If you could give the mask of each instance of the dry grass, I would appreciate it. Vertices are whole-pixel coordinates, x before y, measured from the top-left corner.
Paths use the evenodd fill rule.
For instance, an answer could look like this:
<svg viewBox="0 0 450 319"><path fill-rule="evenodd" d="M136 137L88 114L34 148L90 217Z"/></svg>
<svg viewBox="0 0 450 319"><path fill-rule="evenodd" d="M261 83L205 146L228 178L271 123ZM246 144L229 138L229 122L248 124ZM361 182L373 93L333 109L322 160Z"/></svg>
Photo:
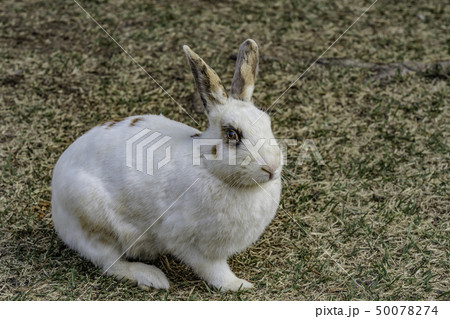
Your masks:
<svg viewBox="0 0 450 319"><path fill-rule="evenodd" d="M248 292L220 294L210 290L185 267L168 256L156 261L173 283L170 291L145 291L109 278L98 279L99 270L64 246L54 233L49 206L52 168L65 148L90 128L111 118L148 113L160 114L196 126L72 1L5 0L0 6L0 103L1 107L0 300L78 299L121 300L127 299L212 300L359 300L410 300L449 299L450 274L449 255L449 88L448 73L398 77L389 83L369 83L370 70L317 65L281 99L273 111L273 128L278 137L314 140L327 165L320 166L312 161L298 168L292 163L286 167L282 203L277 216L257 243L230 261L237 274L255 283L257 288ZM371 2L367 1L277 1L251 2L239 1L217 4L208 1L162 2L151 4L149 0L123 1L87 1L81 3L183 106L191 107L194 84L181 49L187 43L218 71L229 88L234 65L230 56L244 39L251 37L259 43L263 57L255 94L256 104L266 108L302 73ZM326 57L344 57L369 62L391 63L406 61L428 62L450 58L448 21L450 7L439 1L380 1L327 53ZM193 113L204 129L207 117ZM290 148L289 157L296 158L299 148Z"/></svg>

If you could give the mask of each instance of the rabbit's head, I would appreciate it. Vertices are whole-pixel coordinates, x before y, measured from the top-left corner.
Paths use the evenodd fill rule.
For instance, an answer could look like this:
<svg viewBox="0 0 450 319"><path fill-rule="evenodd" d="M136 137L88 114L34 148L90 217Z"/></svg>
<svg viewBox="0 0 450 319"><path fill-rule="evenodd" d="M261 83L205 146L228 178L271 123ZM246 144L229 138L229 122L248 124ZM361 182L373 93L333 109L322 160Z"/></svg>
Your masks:
<svg viewBox="0 0 450 319"><path fill-rule="evenodd" d="M228 97L219 77L202 59L187 46L183 47L194 76L195 82L209 120L209 127L200 137L202 160L212 174L236 187L250 186L275 180L280 178L281 168L281 151L272 133L270 117L264 112L255 107L251 100L258 67L259 54L257 44L249 38L239 48L234 76L232 82L230 97Z"/></svg>

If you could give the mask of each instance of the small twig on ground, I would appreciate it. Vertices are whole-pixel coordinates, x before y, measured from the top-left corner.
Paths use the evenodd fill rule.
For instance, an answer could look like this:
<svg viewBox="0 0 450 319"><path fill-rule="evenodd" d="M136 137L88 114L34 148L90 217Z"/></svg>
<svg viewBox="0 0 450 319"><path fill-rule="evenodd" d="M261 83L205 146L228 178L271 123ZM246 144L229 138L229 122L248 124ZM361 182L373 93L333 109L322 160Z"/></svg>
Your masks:
<svg viewBox="0 0 450 319"><path fill-rule="evenodd" d="M385 64L366 62L351 59L341 58L325 58L320 60L316 63L323 65L332 65L344 67L368 69L377 73L369 80L374 82L378 81L383 82L387 82L397 75L403 76L411 73L421 75L427 77L440 78L444 78L448 79L450 75L450 60L436 61L428 63L415 62L409 61Z"/></svg>

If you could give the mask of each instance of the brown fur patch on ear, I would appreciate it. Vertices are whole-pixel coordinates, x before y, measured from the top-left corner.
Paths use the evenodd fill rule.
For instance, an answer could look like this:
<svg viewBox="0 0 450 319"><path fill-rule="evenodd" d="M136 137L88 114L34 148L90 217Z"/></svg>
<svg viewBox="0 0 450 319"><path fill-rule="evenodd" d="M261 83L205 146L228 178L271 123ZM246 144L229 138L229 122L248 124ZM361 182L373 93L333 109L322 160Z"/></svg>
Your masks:
<svg viewBox="0 0 450 319"><path fill-rule="evenodd" d="M130 126L134 126L137 122L143 120L143 118L141 117L137 117L139 118L135 118L131 120L130 125Z"/></svg>
<svg viewBox="0 0 450 319"><path fill-rule="evenodd" d="M200 133L196 133L196 134L191 135L191 138L199 137L201 134Z"/></svg>
<svg viewBox="0 0 450 319"><path fill-rule="evenodd" d="M198 92L199 92L202 102L206 110L208 111L208 107L212 104L221 104L225 103L228 98L223 85L219 77L215 71L211 68L194 52L187 46L184 46L183 48L186 54L188 62L192 71Z"/></svg>
<svg viewBox="0 0 450 319"><path fill-rule="evenodd" d="M233 98L245 101L251 101L252 96L258 67L259 59L258 45L252 40L248 39L240 46L237 58L235 72L232 83L231 90L231 95Z"/></svg>

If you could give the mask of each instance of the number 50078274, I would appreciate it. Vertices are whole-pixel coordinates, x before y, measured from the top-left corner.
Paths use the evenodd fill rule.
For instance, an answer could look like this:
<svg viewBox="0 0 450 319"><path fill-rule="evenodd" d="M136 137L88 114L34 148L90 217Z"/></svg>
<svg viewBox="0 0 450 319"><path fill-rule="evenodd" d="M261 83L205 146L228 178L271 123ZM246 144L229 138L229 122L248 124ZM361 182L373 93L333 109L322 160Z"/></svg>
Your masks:
<svg viewBox="0 0 450 319"><path fill-rule="evenodd" d="M438 313L437 306L431 307L433 306L376 306L376 315L400 315L402 316L407 315L412 316L433 315L437 315Z"/></svg>

